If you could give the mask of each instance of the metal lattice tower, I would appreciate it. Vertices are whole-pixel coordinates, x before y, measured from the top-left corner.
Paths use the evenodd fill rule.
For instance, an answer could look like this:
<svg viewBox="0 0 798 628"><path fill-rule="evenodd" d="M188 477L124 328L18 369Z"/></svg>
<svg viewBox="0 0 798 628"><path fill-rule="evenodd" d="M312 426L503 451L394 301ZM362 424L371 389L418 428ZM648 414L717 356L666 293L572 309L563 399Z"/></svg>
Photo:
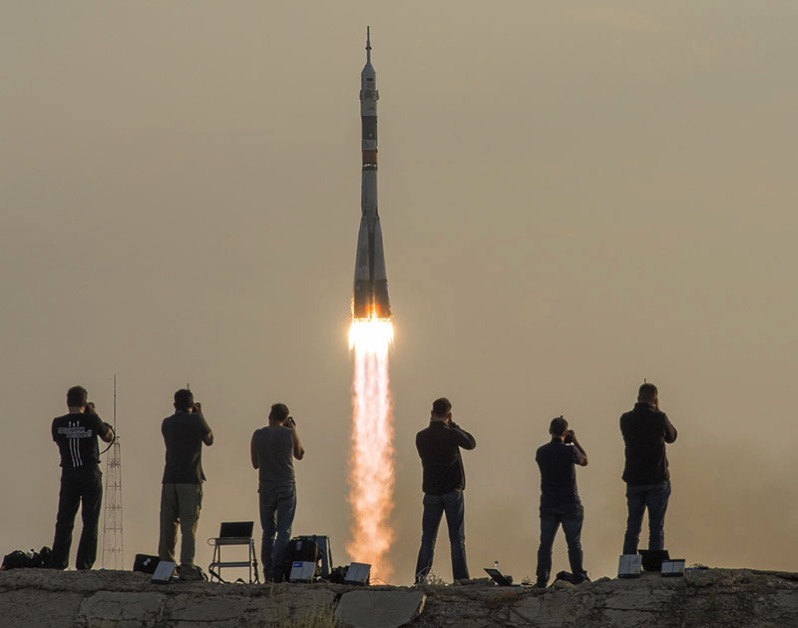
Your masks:
<svg viewBox="0 0 798 628"><path fill-rule="evenodd" d="M104 500L104 522L102 552L102 568L119 570L124 568L123 520L122 495L121 448L120 439L116 436L110 449L106 465ZM117 432L116 400L117 402L116 376L114 376L113 421L113 428L115 436Z"/></svg>

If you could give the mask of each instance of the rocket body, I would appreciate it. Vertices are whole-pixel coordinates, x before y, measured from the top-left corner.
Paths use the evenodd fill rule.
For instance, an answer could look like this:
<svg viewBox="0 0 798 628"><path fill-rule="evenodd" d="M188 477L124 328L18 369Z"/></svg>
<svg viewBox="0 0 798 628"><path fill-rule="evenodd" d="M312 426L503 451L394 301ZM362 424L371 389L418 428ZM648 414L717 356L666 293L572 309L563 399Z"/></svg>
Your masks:
<svg viewBox="0 0 798 628"><path fill-rule="evenodd" d="M377 155L378 151L377 128L377 103L379 96L376 86L376 73L371 63L371 53L370 36L367 34L367 61L361 73L360 108L362 127L362 157L361 220L357 244L354 278L353 305L353 317L357 319L380 318L385 319L390 318L391 313L387 287L387 276L377 198Z"/></svg>

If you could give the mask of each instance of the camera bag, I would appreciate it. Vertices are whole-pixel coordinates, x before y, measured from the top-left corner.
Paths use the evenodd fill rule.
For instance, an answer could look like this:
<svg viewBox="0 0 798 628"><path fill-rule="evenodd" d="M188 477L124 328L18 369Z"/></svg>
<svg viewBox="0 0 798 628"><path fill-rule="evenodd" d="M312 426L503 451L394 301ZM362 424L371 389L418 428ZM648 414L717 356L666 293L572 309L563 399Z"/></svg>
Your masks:
<svg viewBox="0 0 798 628"><path fill-rule="evenodd" d="M136 554L134 559L133 572L140 572L150 574L154 574L160 559L158 556L143 554Z"/></svg>
<svg viewBox="0 0 798 628"><path fill-rule="evenodd" d="M283 564L283 575L285 580L289 580L292 567L295 562L311 562L316 564L313 576L314 580L320 577L321 573L322 554L318 545L315 541L306 538L294 537L289 543L286 549L285 558Z"/></svg>

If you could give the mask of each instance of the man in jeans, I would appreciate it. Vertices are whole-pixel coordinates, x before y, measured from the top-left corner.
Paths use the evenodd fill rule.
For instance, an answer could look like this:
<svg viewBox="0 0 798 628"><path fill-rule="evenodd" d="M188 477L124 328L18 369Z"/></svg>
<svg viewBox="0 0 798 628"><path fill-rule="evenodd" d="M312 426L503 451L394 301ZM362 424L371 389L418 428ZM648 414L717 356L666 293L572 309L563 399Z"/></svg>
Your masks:
<svg viewBox="0 0 798 628"><path fill-rule="evenodd" d="M62 470L57 517L51 557L48 566L57 569L67 569L75 517L79 507L82 507L82 529L76 559L76 569L81 570L91 569L96 559L99 521L103 488L97 437L110 444L114 437L113 429L94 412L94 404L88 402L88 393L81 385L68 389L66 401L69 413L52 420L52 437L59 449Z"/></svg>
<svg viewBox="0 0 798 628"><path fill-rule="evenodd" d="M293 459L301 460L304 456L304 449L299 439L295 424L285 403L272 404L268 419L268 426L255 430L251 442L251 456L252 466L259 471L259 503L261 524L263 529L261 557L265 579L280 582L283 578L284 555L291 536L291 530L296 508L296 491Z"/></svg>
<svg viewBox="0 0 798 628"><path fill-rule="evenodd" d="M538 551L537 578L535 587L544 588L548 585L552 562L552 549L557 529L562 525L568 548L568 554L572 575L571 583L578 584L589 579L583 567L583 554L580 540L584 515L584 511L577 491L575 465L586 466L588 462L586 453L576 438L574 431L569 429L568 422L561 416L552 420L550 426L551 442L537 449L536 459L541 475L540 526L540 543Z"/></svg>
<svg viewBox="0 0 798 628"><path fill-rule="evenodd" d="M620 426L625 444L625 468L622 476L627 485L626 491L628 516L623 548L623 554L637 554L644 510L648 509L649 529L649 550L664 550L664 520L671 491L665 443L674 443L677 437L677 432L665 413L659 410L658 391L654 384L645 383L639 387L638 400L633 409L620 417Z"/></svg>
<svg viewBox="0 0 798 628"><path fill-rule="evenodd" d="M161 560L174 562L178 523L181 530L181 543L179 575L182 580L197 580L203 578L202 572L194 564L196 534L203 496L202 483L205 479L201 463L202 444L209 446L214 442L213 434L201 412L201 405L194 401L193 393L187 389L179 389L174 396L175 414L163 420L162 433L166 448L166 461L162 484L160 524L159 556Z"/></svg>
<svg viewBox="0 0 798 628"><path fill-rule="evenodd" d="M441 519L445 511L450 540L453 576L454 580L470 579L466 560L464 522L464 499L465 477L460 448L471 450L476 446L475 438L452 421L451 403L445 398L438 398L433 403L429 427L419 432L416 437L416 446L423 465L423 501L422 538L415 573L415 581L423 583L431 570L436 540Z"/></svg>

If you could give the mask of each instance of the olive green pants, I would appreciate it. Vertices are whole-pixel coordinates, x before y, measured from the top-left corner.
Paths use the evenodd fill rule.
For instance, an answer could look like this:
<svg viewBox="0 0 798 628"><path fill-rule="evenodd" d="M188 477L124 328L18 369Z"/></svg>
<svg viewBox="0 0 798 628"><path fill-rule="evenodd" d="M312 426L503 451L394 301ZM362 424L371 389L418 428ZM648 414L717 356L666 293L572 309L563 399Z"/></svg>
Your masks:
<svg viewBox="0 0 798 628"><path fill-rule="evenodd" d="M161 497L159 559L175 562L175 550L178 524L180 525L181 535L180 565L193 565L196 546L196 534L202 502L203 491L201 484L163 484Z"/></svg>

